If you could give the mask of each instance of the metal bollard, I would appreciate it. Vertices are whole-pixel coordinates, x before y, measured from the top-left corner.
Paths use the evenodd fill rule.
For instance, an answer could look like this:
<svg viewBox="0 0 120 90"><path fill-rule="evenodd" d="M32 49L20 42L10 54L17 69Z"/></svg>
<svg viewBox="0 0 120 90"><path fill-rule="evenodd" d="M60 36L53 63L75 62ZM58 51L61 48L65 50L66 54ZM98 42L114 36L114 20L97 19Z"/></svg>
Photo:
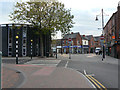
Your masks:
<svg viewBox="0 0 120 90"><path fill-rule="evenodd" d="M2 56L2 52L0 50L0 74L1 72L1 68L2 58L1 60ZM1 80L2 82L1 77L1 73L0 75L0 89L2 89L1 86Z"/></svg>

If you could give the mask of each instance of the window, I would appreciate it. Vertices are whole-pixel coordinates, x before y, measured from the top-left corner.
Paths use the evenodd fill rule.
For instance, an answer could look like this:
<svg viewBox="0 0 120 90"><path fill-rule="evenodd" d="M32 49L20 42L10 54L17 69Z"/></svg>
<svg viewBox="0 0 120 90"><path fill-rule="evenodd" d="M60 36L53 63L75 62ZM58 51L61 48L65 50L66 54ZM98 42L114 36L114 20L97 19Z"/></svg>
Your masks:
<svg viewBox="0 0 120 90"><path fill-rule="evenodd" d="M26 40L24 38L23 43L26 43Z"/></svg>
<svg viewBox="0 0 120 90"><path fill-rule="evenodd" d="M9 55L12 55L12 53L9 53Z"/></svg>
<svg viewBox="0 0 120 90"><path fill-rule="evenodd" d="M23 49L24 54L25 53L25 49Z"/></svg>
<svg viewBox="0 0 120 90"><path fill-rule="evenodd" d="M9 48L9 51L12 51L12 48Z"/></svg>
<svg viewBox="0 0 120 90"><path fill-rule="evenodd" d="M9 39L9 43L12 43L12 41L13 40Z"/></svg>
<svg viewBox="0 0 120 90"><path fill-rule="evenodd" d="M66 45L68 43L66 39Z"/></svg>

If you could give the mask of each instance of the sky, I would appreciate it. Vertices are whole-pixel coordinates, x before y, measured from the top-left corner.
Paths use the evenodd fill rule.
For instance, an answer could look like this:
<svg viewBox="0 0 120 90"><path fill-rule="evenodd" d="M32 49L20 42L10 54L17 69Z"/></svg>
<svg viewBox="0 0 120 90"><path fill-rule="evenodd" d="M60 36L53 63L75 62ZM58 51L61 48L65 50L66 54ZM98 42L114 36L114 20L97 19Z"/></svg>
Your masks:
<svg viewBox="0 0 120 90"><path fill-rule="evenodd" d="M119 0L57 0L65 4L65 8L67 9L71 9L71 14L74 15L74 19L73 20L75 23L73 28L71 28L71 32L78 32L82 35L90 35L97 36L101 35L102 31L103 30L97 28L102 28L101 21L102 21L101 18L101 9L103 9L104 13L104 25L105 25L112 15L114 13L117 11L117 8ZM13 6L15 3L15 1L26 1L24 0L0 0L0 24L9 23L10 23L8 15L14 10L14 6ZM57 38L59 39L61 38L61 34L59 31L58 34L53 38ZM96 15L99 15L98 18L100 20L96 21L95 22Z"/></svg>

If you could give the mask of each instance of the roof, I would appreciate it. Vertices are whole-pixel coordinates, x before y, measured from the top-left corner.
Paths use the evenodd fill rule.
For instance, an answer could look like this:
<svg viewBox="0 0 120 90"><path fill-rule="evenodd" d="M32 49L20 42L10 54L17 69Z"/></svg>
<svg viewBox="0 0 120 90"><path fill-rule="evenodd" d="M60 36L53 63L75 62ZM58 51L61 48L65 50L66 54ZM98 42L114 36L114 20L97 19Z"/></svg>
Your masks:
<svg viewBox="0 0 120 90"><path fill-rule="evenodd" d="M83 35L81 35L82 40L88 40L88 37L87 37Z"/></svg>
<svg viewBox="0 0 120 90"><path fill-rule="evenodd" d="M99 41L100 40L100 36L96 36L95 38L94 36L94 41Z"/></svg>
<svg viewBox="0 0 120 90"><path fill-rule="evenodd" d="M76 38L79 33L78 31L78 33L68 34L66 34L63 38L63 39Z"/></svg>
<svg viewBox="0 0 120 90"><path fill-rule="evenodd" d="M92 35L87 35L86 38L87 36L88 40L92 40L90 39L94 36Z"/></svg>

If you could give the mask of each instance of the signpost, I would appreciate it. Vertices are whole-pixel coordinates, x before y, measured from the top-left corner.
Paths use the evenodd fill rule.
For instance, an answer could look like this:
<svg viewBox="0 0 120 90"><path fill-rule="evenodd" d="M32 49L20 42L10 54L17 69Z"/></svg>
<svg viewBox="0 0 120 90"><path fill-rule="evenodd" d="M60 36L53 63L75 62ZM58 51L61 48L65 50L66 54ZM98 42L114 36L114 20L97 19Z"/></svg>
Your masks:
<svg viewBox="0 0 120 90"><path fill-rule="evenodd" d="M103 53L102 56L103 54L102 62L105 57L105 49L104 42L105 44L103 33L100 38L102 42L101 45L102 43L103 51L102 49Z"/></svg>

